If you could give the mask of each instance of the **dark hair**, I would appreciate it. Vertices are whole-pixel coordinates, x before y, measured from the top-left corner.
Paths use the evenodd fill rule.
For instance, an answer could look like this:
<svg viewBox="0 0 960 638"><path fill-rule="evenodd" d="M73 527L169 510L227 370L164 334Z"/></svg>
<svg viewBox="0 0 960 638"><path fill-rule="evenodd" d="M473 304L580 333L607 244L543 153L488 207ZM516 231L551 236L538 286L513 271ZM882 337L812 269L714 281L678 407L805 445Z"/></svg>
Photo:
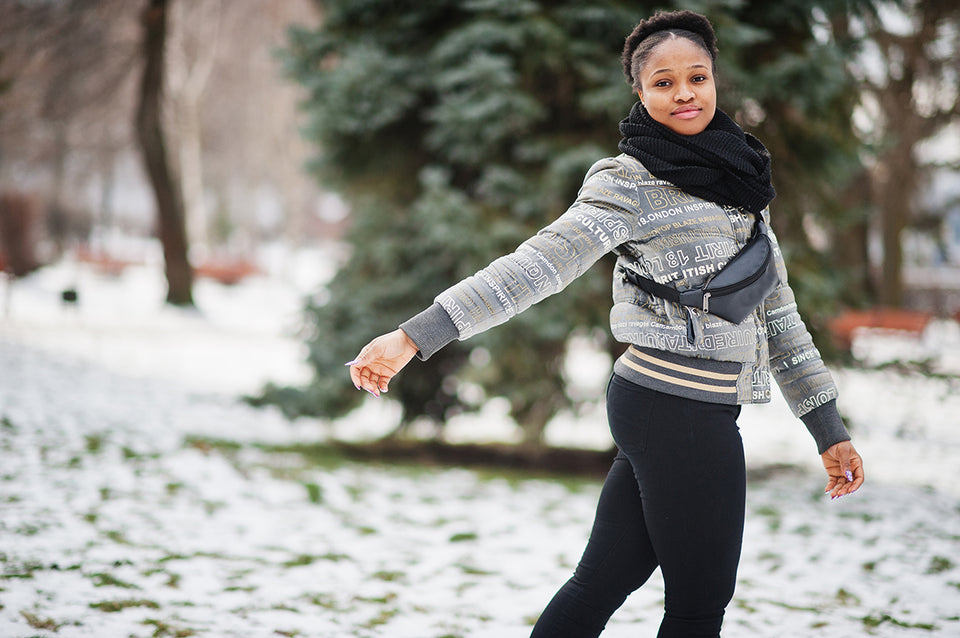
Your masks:
<svg viewBox="0 0 960 638"><path fill-rule="evenodd" d="M623 69L628 82L635 90L640 88L639 74L654 48L666 39L680 37L687 39L701 47L710 57L715 68L717 51L717 40L712 25L705 16L688 10L670 12L660 12L638 24L626 39L622 57Z"/></svg>

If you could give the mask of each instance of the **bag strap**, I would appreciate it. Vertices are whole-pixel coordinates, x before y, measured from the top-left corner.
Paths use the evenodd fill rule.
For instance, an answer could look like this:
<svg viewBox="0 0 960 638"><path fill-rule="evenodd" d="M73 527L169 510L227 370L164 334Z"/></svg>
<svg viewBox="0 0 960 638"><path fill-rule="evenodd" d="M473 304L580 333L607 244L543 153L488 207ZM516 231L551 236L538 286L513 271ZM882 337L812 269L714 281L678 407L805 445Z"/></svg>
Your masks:
<svg viewBox="0 0 960 638"><path fill-rule="evenodd" d="M675 303L680 303L680 293L677 289L667 285L661 284L651 279L642 276L630 269L624 268L622 271L624 277L631 283L648 293L653 295Z"/></svg>

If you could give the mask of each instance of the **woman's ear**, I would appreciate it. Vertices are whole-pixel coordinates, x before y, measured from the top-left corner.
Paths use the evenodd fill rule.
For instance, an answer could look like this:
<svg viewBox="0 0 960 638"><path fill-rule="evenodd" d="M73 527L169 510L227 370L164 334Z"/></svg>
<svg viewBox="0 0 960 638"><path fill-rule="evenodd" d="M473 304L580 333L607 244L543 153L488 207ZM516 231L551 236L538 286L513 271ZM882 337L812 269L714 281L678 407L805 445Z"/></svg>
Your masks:
<svg viewBox="0 0 960 638"><path fill-rule="evenodd" d="M641 104L643 104L642 90L641 89L637 89L637 94L640 100Z"/></svg>

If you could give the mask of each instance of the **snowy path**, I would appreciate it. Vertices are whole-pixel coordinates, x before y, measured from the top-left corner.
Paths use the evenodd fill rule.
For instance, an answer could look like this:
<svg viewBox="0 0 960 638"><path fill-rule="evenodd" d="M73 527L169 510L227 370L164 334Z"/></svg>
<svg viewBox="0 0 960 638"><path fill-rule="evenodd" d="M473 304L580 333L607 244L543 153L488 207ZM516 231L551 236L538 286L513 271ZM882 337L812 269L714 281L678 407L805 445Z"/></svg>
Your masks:
<svg viewBox="0 0 960 638"><path fill-rule="evenodd" d="M596 482L509 477L463 470L372 466L277 451L264 443L309 443L321 437L327 426L318 422L287 423L273 411L252 409L232 399L223 376L201 383L217 369L190 358L205 331L221 334L219 349L235 351L250 341L248 353L264 351L264 342L210 328L211 319L150 319L157 324L136 323L125 350L98 364L88 336L72 318L40 313L50 322L40 331L35 322L14 319L0 325L0 638L126 636L504 638L523 636L552 593L570 574L587 535L599 484ZM724 638L960 637L960 492L956 392L940 381L844 371L839 379L851 402L844 407L876 467L871 483L855 496L829 503L821 494L823 478L808 465L751 482L743 560L735 603L728 610ZM807 434L775 435L774 422L781 431L783 406L759 407L745 412L745 442L754 464L810 458ZM655 636L663 585L655 578L626 602L603 637ZM124 372L123 357L165 351L154 367L133 363ZM56 354L72 320L75 340L88 345ZM158 348L155 335L174 326L182 336ZM224 356L219 364L226 373L239 360ZM251 380L229 379L236 389ZM352 418L371 418L369 409Z"/></svg>

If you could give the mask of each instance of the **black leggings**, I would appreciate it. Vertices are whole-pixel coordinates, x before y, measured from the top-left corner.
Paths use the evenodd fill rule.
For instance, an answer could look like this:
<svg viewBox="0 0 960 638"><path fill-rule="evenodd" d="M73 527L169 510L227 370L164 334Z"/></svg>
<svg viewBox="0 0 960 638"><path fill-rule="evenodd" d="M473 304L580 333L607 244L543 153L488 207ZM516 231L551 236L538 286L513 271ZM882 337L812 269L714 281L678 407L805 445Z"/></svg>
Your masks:
<svg viewBox="0 0 960 638"><path fill-rule="evenodd" d="M583 638L599 636L612 613L660 566L665 584L664 612L658 638L718 637L724 612L734 592L742 540L745 500L745 473L743 449L736 421L741 408L682 398L647 389L614 375L607 390L607 409L611 432L619 450L603 486L590 539L572 578L557 592L534 627L531 638Z"/></svg>

